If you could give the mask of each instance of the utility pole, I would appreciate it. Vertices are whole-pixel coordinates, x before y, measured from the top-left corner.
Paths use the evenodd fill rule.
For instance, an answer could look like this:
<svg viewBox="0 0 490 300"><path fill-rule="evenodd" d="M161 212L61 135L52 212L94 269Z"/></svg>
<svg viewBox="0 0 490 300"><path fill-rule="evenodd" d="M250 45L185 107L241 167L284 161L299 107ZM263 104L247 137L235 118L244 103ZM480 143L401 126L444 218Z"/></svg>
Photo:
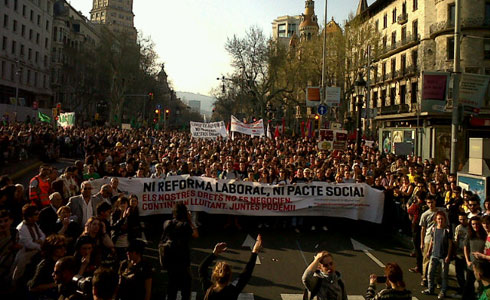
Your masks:
<svg viewBox="0 0 490 300"><path fill-rule="evenodd" d="M327 33L327 6L328 0L325 0L324 22L323 46L322 63L322 68L321 89L321 94L323 95L323 99L320 99L320 104L325 104L326 96L326 84L325 80L326 74L326 52L327 52L326 48L327 44L326 45ZM320 130L322 123L323 125L323 115L320 116L320 122L319 128Z"/></svg>
<svg viewBox="0 0 490 300"><path fill-rule="evenodd" d="M366 127L365 134L367 131L368 126L373 127L372 123L374 122L370 113L369 102L370 104L370 75L371 67L370 50L371 46L368 46L367 51L367 75L366 96L366 124L365 129ZM370 128L370 133L372 134L371 130ZM369 125L368 123L369 120Z"/></svg>
<svg viewBox="0 0 490 300"><path fill-rule="evenodd" d="M451 150L450 173L456 173L458 169L457 149L458 141L457 137L458 135L458 128L460 124L459 115L459 92L460 70L460 44L461 26L460 22L461 4L461 0L455 0L455 16L454 39L454 53L453 76L453 91L452 96L453 100L452 109L451 140Z"/></svg>

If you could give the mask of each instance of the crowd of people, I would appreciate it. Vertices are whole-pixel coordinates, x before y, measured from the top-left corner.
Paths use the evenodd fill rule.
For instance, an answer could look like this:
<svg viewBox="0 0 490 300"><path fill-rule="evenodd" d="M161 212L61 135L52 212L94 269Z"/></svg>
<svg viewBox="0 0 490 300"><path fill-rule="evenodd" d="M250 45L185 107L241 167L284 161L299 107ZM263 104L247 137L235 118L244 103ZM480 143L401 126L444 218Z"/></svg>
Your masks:
<svg viewBox="0 0 490 300"><path fill-rule="evenodd" d="M364 183L385 192L384 223L404 234L412 235L415 266L409 270L421 274L421 285L426 286L425 294L435 294L437 278L441 278L440 299L446 297L448 265L454 260L459 290L464 299L472 299L483 292L483 284L478 291L474 284L480 275L486 278L485 260L490 260L490 199L481 199L470 191L464 191L457 185L456 175L449 172L449 160L423 159L415 156L397 157L390 153L384 153L376 147L363 146L359 156L352 143L345 150L321 151L314 139L284 136L274 139L237 136L233 139L202 140L192 138L189 133L147 129L123 130L112 128L53 128L46 125L12 124L0 127L3 163L41 154L42 159L49 162L60 156L79 159L61 172L48 165L43 165L27 187L13 183L7 175L0 177L0 273L2 288L0 293L22 293L20 287L27 283L29 298L50 299L84 285L83 278L91 278L101 268L115 271L129 289L120 289L119 299L149 299L151 295L151 268L142 257L144 246L141 240L141 219L138 212L139 197L120 191L117 177L147 177L163 179L168 176L186 174L222 179L231 179L273 184L324 182L337 183ZM195 234L202 220L195 213L193 218L179 212L174 216L176 221L165 223L162 241L183 238L185 246ZM262 217L257 226L292 227L295 231L326 229L320 218L293 217L279 222ZM315 273L331 256L324 253L302 278L306 287L315 286ZM203 280L207 291L211 286L217 291L208 293L208 299L221 299L218 292L228 285L226 275L221 283ZM394 289L401 287L399 266L393 263L386 274ZM182 278L174 286L188 282L190 273L169 266L170 279ZM91 179L111 177L110 184L103 184L97 192L92 191ZM81 277L77 287L69 280L60 291L60 283L72 275ZM235 226L239 229L243 226L238 218L230 218L227 227ZM59 263L65 275L57 277L54 271ZM219 243L214 251L216 256L226 247ZM206 271L213 258L209 258L201 269ZM473 272L472 266L480 266L480 273ZM168 299L173 299L175 291L170 289ZM227 272L226 266L220 266L220 272ZM180 291L191 291L185 284ZM375 297L372 286L368 294ZM321 276L329 274L327 268ZM374 276L371 283L378 279Z"/></svg>

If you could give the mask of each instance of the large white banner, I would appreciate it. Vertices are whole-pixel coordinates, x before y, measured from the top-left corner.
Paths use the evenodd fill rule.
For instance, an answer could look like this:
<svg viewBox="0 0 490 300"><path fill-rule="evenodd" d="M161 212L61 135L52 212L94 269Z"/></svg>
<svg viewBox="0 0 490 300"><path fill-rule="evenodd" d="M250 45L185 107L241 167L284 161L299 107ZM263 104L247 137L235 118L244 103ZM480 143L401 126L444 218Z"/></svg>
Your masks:
<svg viewBox="0 0 490 300"><path fill-rule="evenodd" d="M307 184L273 185L231 180L217 180L212 178L184 175L180 176L170 176L165 179L137 178L119 178L119 189L130 194L136 194L139 199L139 210L141 216L170 213L175 202L184 202L191 211L202 211L213 214L251 215L258 216L322 216L343 217L358 220L364 220L376 223L381 223L384 209L384 193L365 184L337 184L321 182L315 182ZM99 179L91 182L95 189L110 179Z"/></svg>
<svg viewBox="0 0 490 300"><path fill-rule="evenodd" d="M190 124L190 129L192 137L196 138L215 139L220 136L224 138L228 138L228 133L226 129L224 121L208 123L195 122L191 121Z"/></svg>
<svg viewBox="0 0 490 300"><path fill-rule="evenodd" d="M264 136L265 134L263 119L261 119L253 123L245 124L247 123L240 122L237 118L232 115L231 118L231 126L230 131L239 132L247 135L256 136Z"/></svg>
<svg viewBox="0 0 490 300"><path fill-rule="evenodd" d="M70 128L74 126L75 124L75 113L73 112L69 112L65 113L60 113L57 123L59 127L60 126L64 128Z"/></svg>

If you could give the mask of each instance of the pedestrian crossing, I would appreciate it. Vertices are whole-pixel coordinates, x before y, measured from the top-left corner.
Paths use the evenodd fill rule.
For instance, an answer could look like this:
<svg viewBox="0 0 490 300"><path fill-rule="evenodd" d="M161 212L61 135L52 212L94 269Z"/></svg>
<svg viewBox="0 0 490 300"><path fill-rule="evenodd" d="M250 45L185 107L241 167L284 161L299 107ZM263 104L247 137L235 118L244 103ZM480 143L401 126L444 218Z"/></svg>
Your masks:
<svg viewBox="0 0 490 300"><path fill-rule="evenodd" d="M303 294L281 294L281 300L303 300ZM238 300L254 300L254 294L252 293L241 293L238 298ZM348 295L348 300L364 300L364 296L360 295ZM192 292L191 296L191 300L196 300L197 294L196 292ZM180 293L180 292L177 295L177 300L182 300ZM418 298L416 297L412 297L412 300L418 300Z"/></svg>

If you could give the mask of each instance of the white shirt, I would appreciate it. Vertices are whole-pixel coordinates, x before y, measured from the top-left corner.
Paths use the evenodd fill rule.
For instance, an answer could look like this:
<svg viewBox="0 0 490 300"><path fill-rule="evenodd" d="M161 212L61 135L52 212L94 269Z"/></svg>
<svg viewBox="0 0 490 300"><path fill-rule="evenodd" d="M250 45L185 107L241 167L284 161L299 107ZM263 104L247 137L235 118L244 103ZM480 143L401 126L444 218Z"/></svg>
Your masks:
<svg viewBox="0 0 490 300"><path fill-rule="evenodd" d="M33 227L32 231L34 235L34 238L30 233L28 227L28 225L23 221L15 228L18 230L19 234L19 243L27 249L30 250L34 249L41 250L41 248L40 244L33 242L36 240L45 240L45 235L42 230L41 230L37 224L34 224ZM37 230L34 228L36 226Z"/></svg>
<svg viewBox="0 0 490 300"><path fill-rule="evenodd" d="M88 204L82 196L82 214L83 212L82 221L82 226L85 226L86 223L89 218L93 217L93 209L91 200L92 198L91 196Z"/></svg>

